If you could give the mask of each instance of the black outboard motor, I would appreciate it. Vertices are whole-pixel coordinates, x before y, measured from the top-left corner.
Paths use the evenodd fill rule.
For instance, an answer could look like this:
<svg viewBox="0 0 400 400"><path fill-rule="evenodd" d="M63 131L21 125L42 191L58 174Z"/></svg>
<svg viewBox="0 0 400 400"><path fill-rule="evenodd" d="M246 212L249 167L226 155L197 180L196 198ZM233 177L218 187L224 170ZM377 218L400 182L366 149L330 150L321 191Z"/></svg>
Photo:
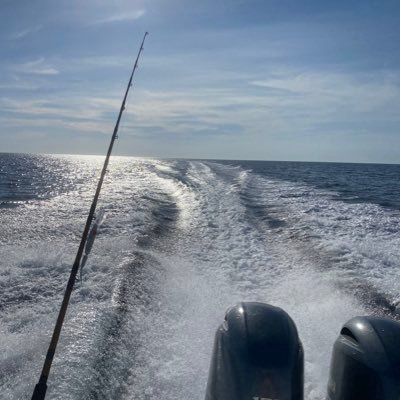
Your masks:
<svg viewBox="0 0 400 400"><path fill-rule="evenodd" d="M356 317L347 322L343 327L339 336L334 345L331 363L330 376L328 387L328 400L400 400L400 323L388 319L376 317Z"/></svg>
<svg viewBox="0 0 400 400"><path fill-rule="evenodd" d="M213 353L207 387L206 400L265 400L303 400L303 372L304 364L303 349L294 323L287 313L281 309L270 305L254 302L243 302L228 310L225 316L225 320L216 333Z"/></svg>

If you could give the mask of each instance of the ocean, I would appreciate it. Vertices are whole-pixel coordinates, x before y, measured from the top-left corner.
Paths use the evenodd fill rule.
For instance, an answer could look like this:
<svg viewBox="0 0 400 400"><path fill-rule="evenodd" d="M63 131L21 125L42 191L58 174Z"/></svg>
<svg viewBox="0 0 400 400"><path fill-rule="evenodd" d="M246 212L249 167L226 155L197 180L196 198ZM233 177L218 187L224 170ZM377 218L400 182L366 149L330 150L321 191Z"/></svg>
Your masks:
<svg viewBox="0 0 400 400"><path fill-rule="evenodd" d="M400 165L204 160L167 160L114 157L110 164L99 202L106 215L80 280L76 284L48 384L48 399L199 400L204 398L214 334L227 308L241 301L260 301L284 308L296 323L305 351L305 399L321 400L325 397L332 346L344 322L357 315L384 315L399 319L399 315L389 306L400 299L400 191L399 187ZM37 381L104 158L95 156L2 154L0 159L0 399L29 399Z"/></svg>

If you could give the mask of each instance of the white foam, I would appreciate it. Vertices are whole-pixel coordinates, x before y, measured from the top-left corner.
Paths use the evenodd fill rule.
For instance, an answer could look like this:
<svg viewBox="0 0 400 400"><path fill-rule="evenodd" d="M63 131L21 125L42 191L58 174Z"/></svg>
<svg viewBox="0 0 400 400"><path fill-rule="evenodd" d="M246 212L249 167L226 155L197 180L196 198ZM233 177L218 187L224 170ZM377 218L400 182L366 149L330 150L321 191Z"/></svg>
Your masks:
<svg viewBox="0 0 400 400"><path fill-rule="evenodd" d="M325 395L331 348L342 324L349 318L365 311L355 298L340 291L337 281L362 277L387 292L399 290L397 248L398 216L373 205L350 204L334 200L335 193L317 190L309 186L270 180L240 168L200 162L187 162L186 178L181 180L180 162L117 159L110 167L101 200L107 214L84 272L84 282L76 287L49 385L52 399L86 399L92 390L105 399L203 399L214 333L228 307L240 301L263 301L285 308L296 322L305 349L306 365L306 399L321 400ZM89 187L79 183L71 192L3 212L4 230L0 274L0 281L10 299L23 286L30 294L39 286L42 290L35 299L12 303L8 312L0 312L1 357L0 368L13 374L0 379L0 390L10 399L27 397L38 375L92 194L99 160L78 160L75 173L90 183ZM177 218L165 235L160 234L152 248L145 250L137 246L138 240L149 234L155 226L153 212L161 202L174 204L178 212ZM285 222L285 228L274 229L261 220L252 219L243 201L243 194L267 214ZM114 365L107 372L99 367L103 356ZM120 316L118 334L113 336L110 332ZM127 290L126 303L120 305L123 292Z"/></svg>
<svg viewBox="0 0 400 400"><path fill-rule="evenodd" d="M153 393L155 397L159 387L163 388L163 397L168 399L179 398L203 399L214 333L217 326L222 322L224 311L230 306L240 301L262 301L283 307L291 314L298 326L299 332L304 344L306 356L306 399L322 399L325 394L331 348L341 326L350 317L363 312L362 307L353 299L340 293L330 282L331 277L321 275L301 253L287 243L282 243L267 230L261 232L250 225L239 199L239 194L207 166L200 163L192 163L189 175L196 186L197 217L179 240L180 255L159 254L165 268L164 283L160 289L162 296L157 314L150 317L145 329L148 338L139 350L153 361L140 372L135 365L128 385L131 389L128 399L145 398L144 393ZM147 376L143 385L137 382ZM243 170L238 172L243 182Z"/></svg>

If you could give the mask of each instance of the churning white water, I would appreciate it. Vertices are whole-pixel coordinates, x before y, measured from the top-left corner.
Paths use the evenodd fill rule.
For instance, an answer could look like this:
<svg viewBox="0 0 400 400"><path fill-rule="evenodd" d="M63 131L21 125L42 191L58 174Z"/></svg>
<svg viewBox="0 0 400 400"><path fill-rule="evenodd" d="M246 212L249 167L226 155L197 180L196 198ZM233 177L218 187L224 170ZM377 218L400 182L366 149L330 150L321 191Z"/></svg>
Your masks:
<svg viewBox="0 0 400 400"><path fill-rule="evenodd" d="M48 397L52 399L203 399L215 330L222 321L226 308L240 301L262 301L284 308L296 323L305 351L305 393L308 400L321 400L325 396L331 350L342 324L355 315L385 312L385 304L397 299L399 291L399 211L366 201L348 201L333 190L322 189L310 184L275 178L234 163L146 160L115 158L110 166L100 204L107 214L83 274L83 281L77 282L49 381ZM21 157L15 161L19 166L1 208L0 307L0 399L29 399L39 374L94 189L102 158L49 156ZM22 173L26 173L24 181L17 181ZM20 189L30 183L30 191Z"/></svg>

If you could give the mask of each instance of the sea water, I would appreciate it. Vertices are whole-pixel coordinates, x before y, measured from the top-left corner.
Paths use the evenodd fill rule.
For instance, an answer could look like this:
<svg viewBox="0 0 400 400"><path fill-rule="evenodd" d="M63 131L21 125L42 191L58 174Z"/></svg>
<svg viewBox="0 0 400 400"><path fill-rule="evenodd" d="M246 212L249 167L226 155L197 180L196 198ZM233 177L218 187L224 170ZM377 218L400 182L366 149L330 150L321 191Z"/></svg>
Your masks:
<svg viewBox="0 0 400 400"><path fill-rule="evenodd" d="M106 215L83 273L83 279L76 284L48 383L48 399L200 400L204 397L214 333L228 307L242 301L262 301L284 308L296 323L305 351L305 396L307 400L322 400L325 396L332 345L343 323L354 316L376 314L399 318L389 305L400 299L400 193L399 189L400 165L194 160L163 160L114 157L110 164L99 202ZM38 378L102 165L104 157L10 154L0 154L0 399L29 399Z"/></svg>

